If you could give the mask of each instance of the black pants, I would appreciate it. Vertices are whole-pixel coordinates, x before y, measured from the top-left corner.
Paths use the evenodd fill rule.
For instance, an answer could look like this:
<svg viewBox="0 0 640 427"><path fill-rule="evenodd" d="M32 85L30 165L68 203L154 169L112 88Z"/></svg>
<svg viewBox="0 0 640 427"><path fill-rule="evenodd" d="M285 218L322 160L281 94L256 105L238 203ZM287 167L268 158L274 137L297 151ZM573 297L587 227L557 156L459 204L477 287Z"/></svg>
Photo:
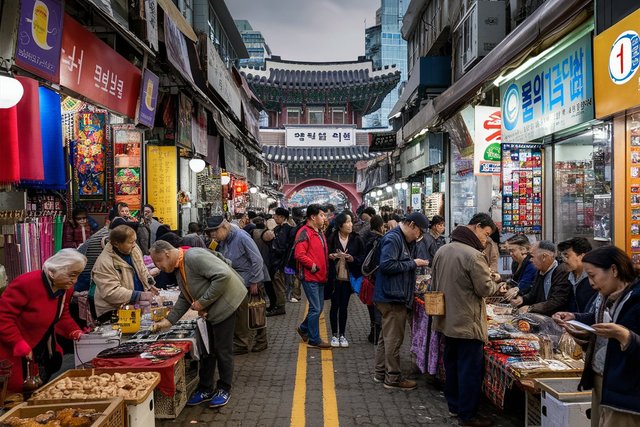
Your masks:
<svg viewBox="0 0 640 427"><path fill-rule="evenodd" d="M349 299L352 292L350 282L336 281L334 287L331 297L330 318L331 329L333 334L339 333L339 335L344 335L346 328L348 308Z"/></svg>
<svg viewBox="0 0 640 427"><path fill-rule="evenodd" d="M229 392L231 389L234 368L233 341L236 318L235 312L225 320L215 325L207 322L209 338L209 354L201 358L199 372L199 390L207 392L214 392L214 376L217 365L219 378L217 382L217 388L223 389Z"/></svg>
<svg viewBox="0 0 640 427"><path fill-rule="evenodd" d="M269 310L275 309L278 305L277 303L277 299L274 287L272 281L265 281L264 284L265 291L269 300L269 304L267 308Z"/></svg>
<svg viewBox="0 0 640 427"><path fill-rule="evenodd" d="M445 337L444 362L446 379L445 384L445 394L450 412L458 414L460 420L467 421L476 417L481 394L481 390L484 373L484 355L483 351L484 343L478 340Z"/></svg>
<svg viewBox="0 0 640 427"><path fill-rule="evenodd" d="M375 325L379 327L380 327L381 323L381 314L377 308L373 305L367 305L370 321L371 326Z"/></svg>

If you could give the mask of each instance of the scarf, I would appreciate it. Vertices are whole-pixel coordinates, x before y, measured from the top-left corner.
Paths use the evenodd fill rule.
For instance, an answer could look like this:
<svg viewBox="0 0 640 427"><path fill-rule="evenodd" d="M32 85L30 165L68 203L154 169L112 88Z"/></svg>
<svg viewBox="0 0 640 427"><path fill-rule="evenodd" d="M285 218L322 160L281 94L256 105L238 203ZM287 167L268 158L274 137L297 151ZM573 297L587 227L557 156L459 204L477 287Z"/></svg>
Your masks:
<svg viewBox="0 0 640 427"><path fill-rule="evenodd" d="M472 247L482 252L485 248L473 231L472 231L466 226L457 226L451 234L451 241L457 241Z"/></svg>
<svg viewBox="0 0 640 427"><path fill-rule="evenodd" d="M192 295L188 286L186 275L185 263L184 258L185 248L179 248L179 254L177 263L176 267L177 267L180 273L184 286L184 291L190 303L193 303L195 300Z"/></svg>

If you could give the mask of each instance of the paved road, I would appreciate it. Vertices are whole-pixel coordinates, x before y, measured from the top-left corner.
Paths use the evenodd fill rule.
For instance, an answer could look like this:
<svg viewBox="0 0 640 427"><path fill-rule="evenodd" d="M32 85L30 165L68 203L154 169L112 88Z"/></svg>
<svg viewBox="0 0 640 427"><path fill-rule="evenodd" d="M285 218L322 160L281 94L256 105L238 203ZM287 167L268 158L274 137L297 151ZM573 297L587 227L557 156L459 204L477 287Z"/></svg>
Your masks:
<svg viewBox="0 0 640 427"><path fill-rule="evenodd" d="M267 426L378 425L382 426L445 425L457 425L457 420L449 416L445 400L441 392L428 383L424 375L413 374L408 347L408 335L402 350L403 368L410 378L418 380L418 389L411 391L390 391L372 380L374 346L367 342L369 323L366 307L352 295L347 330L350 348L322 351L301 345L295 328L304 315L305 303L287 303L287 315L268 318L269 349L261 353L253 353L236 357L235 376L231 400L227 406L219 410L209 410L206 405L185 408L177 420L157 422L159 426L225 425L230 426ZM481 413L494 421L496 426L521 426L522 421L503 416L492 406L484 404ZM325 306L326 322L324 330L328 328L328 315L329 301Z"/></svg>

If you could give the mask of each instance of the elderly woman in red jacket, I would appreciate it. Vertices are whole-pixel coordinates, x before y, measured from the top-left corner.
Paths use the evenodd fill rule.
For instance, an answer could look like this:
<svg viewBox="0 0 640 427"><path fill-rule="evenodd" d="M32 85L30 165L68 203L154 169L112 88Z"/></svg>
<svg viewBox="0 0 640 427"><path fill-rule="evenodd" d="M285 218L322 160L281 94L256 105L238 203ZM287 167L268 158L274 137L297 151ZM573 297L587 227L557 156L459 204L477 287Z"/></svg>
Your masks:
<svg viewBox="0 0 640 427"><path fill-rule="evenodd" d="M86 257L73 249L63 249L44 262L42 269L21 275L12 281L0 297L0 360L7 359L13 363L8 388L11 392L21 392L26 371L26 360L32 360L45 368L40 370L43 381L59 369L62 361L61 352L55 341L55 334L77 340L83 333L69 313L69 302L73 293L73 287L86 263Z"/></svg>

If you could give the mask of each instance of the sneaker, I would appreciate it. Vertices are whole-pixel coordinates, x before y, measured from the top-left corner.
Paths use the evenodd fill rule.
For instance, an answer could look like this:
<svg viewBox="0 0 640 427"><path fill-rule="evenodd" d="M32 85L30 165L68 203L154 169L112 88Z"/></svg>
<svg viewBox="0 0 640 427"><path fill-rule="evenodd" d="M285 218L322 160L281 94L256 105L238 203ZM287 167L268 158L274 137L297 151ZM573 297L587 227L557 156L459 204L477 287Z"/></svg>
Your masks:
<svg viewBox="0 0 640 427"><path fill-rule="evenodd" d="M293 297L290 300L291 303L299 303L299 300Z"/></svg>
<svg viewBox="0 0 640 427"><path fill-rule="evenodd" d="M309 337L308 333L303 332L301 328L299 326L296 330L300 336L303 342L308 342L309 338Z"/></svg>
<svg viewBox="0 0 640 427"><path fill-rule="evenodd" d="M281 315L285 315L286 313L285 308L283 307L278 307L273 310L266 313L266 316L269 317Z"/></svg>
<svg viewBox="0 0 640 427"><path fill-rule="evenodd" d="M417 383L416 382L412 380L403 379L399 381L394 383L390 383L386 382L384 383L384 387L387 389L392 389L411 390L415 389L417 387Z"/></svg>
<svg viewBox="0 0 640 427"><path fill-rule="evenodd" d="M331 344L331 347L340 347L340 341L336 335L332 336L330 344Z"/></svg>
<svg viewBox="0 0 640 427"><path fill-rule="evenodd" d="M230 396L229 392L222 389L218 389L213 396L209 403L209 408L218 408L224 406L229 402Z"/></svg>
<svg viewBox="0 0 640 427"><path fill-rule="evenodd" d="M384 374L374 374L373 377L373 381L377 383L383 383L385 378Z"/></svg>
<svg viewBox="0 0 640 427"><path fill-rule="evenodd" d="M196 390L191 396L187 402L186 405L191 406L195 406L200 404L206 401L211 399L214 395L214 393L210 392L206 392L198 390Z"/></svg>
<svg viewBox="0 0 640 427"><path fill-rule="evenodd" d="M332 348L331 344L323 341L318 342L320 343L314 343L316 344L309 342L308 341L307 346L313 348L317 348L323 350L331 350Z"/></svg>
<svg viewBox="0 0 640 427"><path fill-rule="evenodd" d="M339 346L343 348L345 348L349 347L349 343L343 334L339 339Z"/></svg>

